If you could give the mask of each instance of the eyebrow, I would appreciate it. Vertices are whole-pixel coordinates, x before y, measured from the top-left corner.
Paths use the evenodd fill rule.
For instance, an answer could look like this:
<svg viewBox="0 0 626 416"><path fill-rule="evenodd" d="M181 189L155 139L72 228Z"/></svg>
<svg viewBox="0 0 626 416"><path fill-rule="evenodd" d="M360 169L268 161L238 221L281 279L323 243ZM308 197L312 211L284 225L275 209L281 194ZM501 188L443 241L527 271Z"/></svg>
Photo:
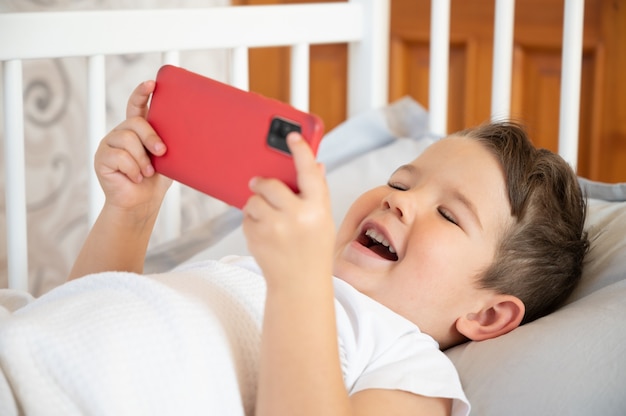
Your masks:
<svg viewBox="0 0 626 416"><path fill-rule="evenodd" d="M483 230L482 221L481 223L477 208L474 203L463 193L457 189L451 189L452 198L460 202L467 209L478 225L481 230ZM406 171L410 174L415 174L418 172L418 168L410 164L406 164L397 168L395 172L402 171Z"/></svg>

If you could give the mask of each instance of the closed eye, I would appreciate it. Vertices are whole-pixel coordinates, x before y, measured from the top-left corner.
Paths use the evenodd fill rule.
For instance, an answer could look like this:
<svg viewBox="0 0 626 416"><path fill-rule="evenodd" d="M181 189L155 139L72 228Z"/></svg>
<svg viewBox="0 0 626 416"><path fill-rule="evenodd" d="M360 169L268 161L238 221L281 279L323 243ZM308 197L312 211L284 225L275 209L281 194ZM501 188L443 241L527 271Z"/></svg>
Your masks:
<svg viewBox="0 0 626 416"><path fill-rule="evenodd" d="M415 167L409 164L401 166L393 173L389 179L387 184L390 188L401 191L406 191L411 188L411 184L415 182L417 174Z"/></svg>
<svg viewBox="0 0 626 416"><path fill-rule="evenodd" d="M390 187L390 188L402 191L404 191L408 190L408 187L405 185L401 183L397 182L391 182L391 181L386 184Z"/></svg>
<svg viewBox="0 0 626 416"><path fill-rule="evenodd" d="M453 224L459 226L459 225L455 217L447 210L443 208L438 208L438 211L439 213L444 219Z"/></svg>

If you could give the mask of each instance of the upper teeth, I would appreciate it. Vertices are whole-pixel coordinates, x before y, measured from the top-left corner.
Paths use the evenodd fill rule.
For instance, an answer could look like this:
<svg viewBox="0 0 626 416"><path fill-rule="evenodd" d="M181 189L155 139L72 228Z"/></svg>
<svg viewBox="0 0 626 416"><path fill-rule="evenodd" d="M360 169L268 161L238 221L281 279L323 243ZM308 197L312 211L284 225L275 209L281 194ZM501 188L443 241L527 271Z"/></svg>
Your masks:
<svg viewBox="0 0 626 416"><path fill-rule="evenodd" d="M381 234L372 229L368 229L365 233L366 236L388 248L389 252L396 254L394 253L396 253L395 249L391 246L390 245L389 241Z"/></svg>

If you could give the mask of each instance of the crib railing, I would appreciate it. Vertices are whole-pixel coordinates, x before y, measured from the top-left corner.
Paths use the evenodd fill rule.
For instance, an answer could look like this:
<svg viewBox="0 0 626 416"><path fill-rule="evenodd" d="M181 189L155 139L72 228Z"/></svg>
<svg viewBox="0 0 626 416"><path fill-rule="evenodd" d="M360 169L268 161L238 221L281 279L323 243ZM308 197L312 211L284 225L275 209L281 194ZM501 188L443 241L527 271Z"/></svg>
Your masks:
<svg viewBox="0 0 626 416"><path fill-rule="evenodd" d="M389 0L351 0L345 3L305 4L295 5L215 7L205 9L94 11L42 13L16 13L0 14L0 59L3 63L3 84L4 96L7 246L9 287L24 290L28 289L28 255L24 155L24 127L22 79L22 60L37 58L86 57L88 69L88 136L90 161L105 131L105 55L156 52L163 52L163 63L178 64L180 52L194 50L231 49L231 84L244 89L248 88L248 49L254 47L291 46L291 102L295 106L307 111L309 98L309 44L349 43L348 115L383 105L387 102L387 81ZM168 192L163 210L168 238L176 237L180 229L180 191L175 187ZM90 221L93 222L103 203L103 197L93 173L90 178Z"/></svg>
<svg viewBox="0 0 626 416"><path fill-rule="evenodd" d="M575 168L578 156L578 148L582 51L584 8L584 0L565 0L564 9L564 22L562 48L562 64L559 124L559 154ZM431 0L431 32L430 49L431 53L429 91L430 130L440 136L445 136L447 117L448 54L450 11L450 0ZM510 117L512 62L515 0L495 0L494 43L491 114L492 120Z"/></svg>
<svg viewBox="0 0 626 416"><path fill-rule="evenodd" d="M178 64L180 51L225 48L232 50L231 83L243 89L248 89L248 47L291 46L291 103L305 111L308 107L308 49L311 44L349 42L348 115L383 105L387 100L387 68L389 0L351 0L347 3L332 3L321 5L244 6L190 10L154 10L149 12L119 11L0 14L0 59L4 66L4 101L7 244L9 287L26 290L28 285L22 84L22 59L84 56L88 62L89 107L88 134L91 160L96 146L105 133L105 55L162 51L164 63ZM584 0L565 0L559 130L559 153L575 168L577 159ZM432 0L431 5L431 52L429 94L430 129L436 135L446 135L449 46L450 0ZM510 114L511 70L513 43L514 0L496 0L492 93L492 119L506 117ZM179 192L174 188L168 194L164 209L169 237L174 238L180 230ZM102 204L102 195L92 174L90 189L90 218L92 222Z"/></svg>

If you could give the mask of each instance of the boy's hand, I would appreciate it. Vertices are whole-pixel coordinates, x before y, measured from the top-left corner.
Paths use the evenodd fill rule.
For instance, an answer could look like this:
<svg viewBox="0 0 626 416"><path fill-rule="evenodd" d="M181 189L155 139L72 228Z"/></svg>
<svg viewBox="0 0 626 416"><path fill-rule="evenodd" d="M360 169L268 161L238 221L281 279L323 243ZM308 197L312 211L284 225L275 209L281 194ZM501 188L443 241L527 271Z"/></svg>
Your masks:
<svg viewBox="0 0 626 416"><path fill-rule="evenodd" d="M295 164L299 194L295 193L280 180L256 178L249 184L253 193L244 208L244 228L249 248L263 271L267 284L267 294L264 312L256 408L258 413L266 415L303 413L310 414L330 414L348 414L349 403L341 372L338 347L333 294L332 266L335 232L331 212L329 194L322 165L317 164L308 145L298 133L291 133L287 139Z"/></svg>
<svg viewBox="0 0 626 416"><path fill-rule="evenodd" d="M294 159L297 175L297 182L300 193L296 194L282 182L276 179L255 178L250 182L250 187L254 194L249 199L243 209L244 216L243 227L250 250L263 270L268 285L298 284L303 279L314 279L319 275L331 277L332 273L332 252L334 244L335 232L331 211L329 194L325 179L323 166L317 163L309 146L298 133L291 133L287 138L289 147Z"/></svg>
<svg viewBox="0 0 626 416"><path fill-rule="evenodd" d="M132 93L129 99L126 114L128 118L103 138L96 152L94 164L97 177L106 196L105 203L82 248L69 275L71 279L98 272L114 270L141 273L151 233L163 198L172 180L156 173L151 164L148 152L158 156L163 155L167 149L146 119L149 98L155 87L155 81L148 81L139 85Z"/></svg>
<svg viewBox="0 0 626 416"><path fill-rule="evenodd" d="M127 119L115 128L101 141L95 156L95 168L97 176L106 196L106 203L121 209L147 208L150 212L159 207L166 191L171 184L171 180L161 175L156 174L152 166L148 152L158 156L163 155L166 150L165 145L145 118L148 110L148 100L155 87L155 81L146 81L138 86L132 93L129 99L126 113Z"/></svg>

